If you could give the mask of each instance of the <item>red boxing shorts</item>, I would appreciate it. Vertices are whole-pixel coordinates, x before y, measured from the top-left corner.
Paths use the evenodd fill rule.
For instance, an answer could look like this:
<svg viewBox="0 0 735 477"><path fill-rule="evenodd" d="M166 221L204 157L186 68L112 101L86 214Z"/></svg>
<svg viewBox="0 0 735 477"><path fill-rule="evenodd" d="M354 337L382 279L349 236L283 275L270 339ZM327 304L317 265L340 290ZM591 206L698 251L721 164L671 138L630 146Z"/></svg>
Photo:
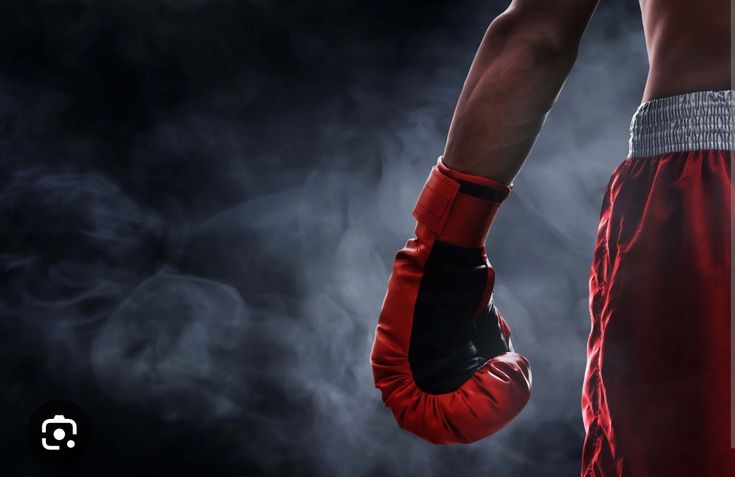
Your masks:
<svg viewBox="0 0 735 477"><path fill-rule="evenodd" d="M591 328L582 400L583 419L586 432L582 460L582 476L670 477L735 476L735 450L731 449L730 379L731 375L730 331L731 321L730 164L733 145L733 91L707 91L654 100L641 105L631 122L631 153L612 175L603 203L590 278Z"/></svg>

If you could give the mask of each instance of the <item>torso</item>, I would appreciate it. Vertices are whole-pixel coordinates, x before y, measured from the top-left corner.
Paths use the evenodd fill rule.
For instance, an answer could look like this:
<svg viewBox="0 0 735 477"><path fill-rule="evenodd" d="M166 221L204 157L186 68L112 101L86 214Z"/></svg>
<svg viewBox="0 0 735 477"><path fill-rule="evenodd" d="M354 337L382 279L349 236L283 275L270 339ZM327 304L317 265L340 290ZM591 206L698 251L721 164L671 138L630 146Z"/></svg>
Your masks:
<svg viewBox="0 0 735 477"><path fill-rule="evenodd" d="M731 88L730 63L730 0L640 0L650 66L643 101L701 90L722 90Z"/></svg>

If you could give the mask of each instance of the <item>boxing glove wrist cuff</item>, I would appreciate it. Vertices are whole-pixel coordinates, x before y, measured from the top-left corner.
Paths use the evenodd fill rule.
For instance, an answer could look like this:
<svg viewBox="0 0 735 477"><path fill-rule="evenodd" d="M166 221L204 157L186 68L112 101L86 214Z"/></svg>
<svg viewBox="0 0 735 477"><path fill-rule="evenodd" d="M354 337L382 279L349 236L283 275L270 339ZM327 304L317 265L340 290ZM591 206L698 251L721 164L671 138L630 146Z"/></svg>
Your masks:
<svg viewBox="0 0 735 477"><path fill-rule="evenodd" d="M491 179L461 172L448 168L442 161L440 156L436 166L432 170L417 201L413 214L417 221L416 234L420 239L432 234L433 239L460 246L474 248L483 246L493 219L501 203L507 198L511 191L510 186Z"/></svg>

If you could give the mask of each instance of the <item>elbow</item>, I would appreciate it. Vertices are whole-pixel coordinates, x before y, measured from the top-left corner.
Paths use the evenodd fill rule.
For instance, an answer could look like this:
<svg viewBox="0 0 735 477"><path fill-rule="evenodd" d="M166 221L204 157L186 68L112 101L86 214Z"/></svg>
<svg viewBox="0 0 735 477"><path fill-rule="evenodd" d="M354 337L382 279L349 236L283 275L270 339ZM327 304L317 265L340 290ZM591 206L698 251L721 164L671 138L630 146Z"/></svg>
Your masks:
<svg viewBox="0 0 735 477"><path fill-rule="evenodd" d="M524 68L563 71L568 71L576 59L578 52L581 33L567 28L552 18L545 18L536 12L530 13L525 9L512 6L493 21L488 28L481 45L481 51L493 52L495 58Z"/></svg>
<svg viewBox="0 0 735 477"><path fill-rule="evenodd" d="M578 42L572 41L562 36L552 34L547 35L541 34L536 37L525 39L528 45L526 54L529 58L530 63L536 67L559 72L566 74L570 71L576 60L579 51Z"/></svg>

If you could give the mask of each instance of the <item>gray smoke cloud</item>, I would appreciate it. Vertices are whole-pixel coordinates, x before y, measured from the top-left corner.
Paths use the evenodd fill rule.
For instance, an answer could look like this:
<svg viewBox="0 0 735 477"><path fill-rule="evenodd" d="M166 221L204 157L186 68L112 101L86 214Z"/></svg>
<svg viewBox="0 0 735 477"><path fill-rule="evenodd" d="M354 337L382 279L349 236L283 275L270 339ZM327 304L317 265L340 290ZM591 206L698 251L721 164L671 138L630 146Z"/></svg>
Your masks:
<svg viewBox="0 0 735 477"><path fill-rule="evenodd" d="M498 276L495 300L513 329L515 346L532 360L535 388L530 404L513 423L496 435L469 446L433 446L400 430L374 388L368 358L393 256L413 231L411 209L431 166L441 152L450 116L472 56L486 25L506 4L397 7L381 3L370 9L353 2L316 9L308 2L282 6L269 2L187 1L149 2L41 1L4 9L4 46L0 55L0 151L4 157L0 194L0 263L3 271L1 352L9 429L20 429L36 405L59 396L81 404L96 426L96 443L81 474L187 472L196 475L442 475L565 476L577 474L583 434L579 405L588 329L587 280L601 199L611 171L626 156L629 119L640 99L647 65L638 12L621 5L602 5L586 34L577 64L490 235L488 251ZM11 432L1 442L17 456L19 473L38 470Z"/></svg>

